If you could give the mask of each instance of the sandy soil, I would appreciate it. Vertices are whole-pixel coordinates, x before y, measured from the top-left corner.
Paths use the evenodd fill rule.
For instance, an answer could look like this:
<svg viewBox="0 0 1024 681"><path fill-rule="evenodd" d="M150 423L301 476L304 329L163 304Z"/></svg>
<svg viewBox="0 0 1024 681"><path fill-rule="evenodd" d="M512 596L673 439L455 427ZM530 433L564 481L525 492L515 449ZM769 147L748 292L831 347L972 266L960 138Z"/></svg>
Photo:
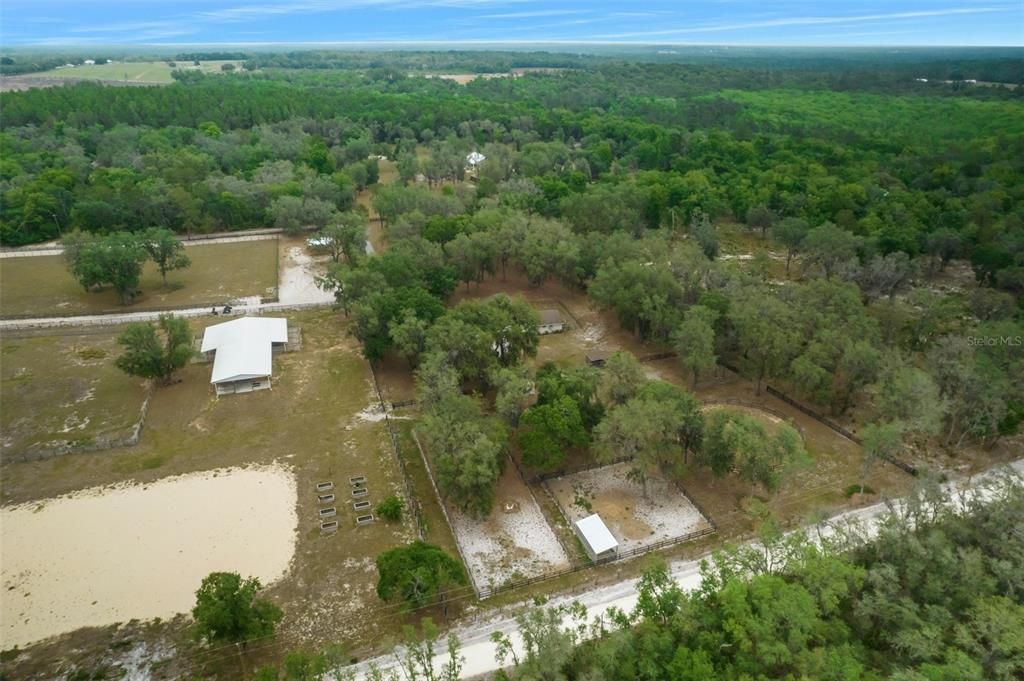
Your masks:
<svg viewBox="0 0 1024 681"><path fill-rule="evenodd" d="M547 483L552 493L572 523L597 512L620 543L620 551L627 551L692 532L708 526L707 521L687 498L672 484L659 476L648 477L646 497L641 485L628 479L628 473L633 464L620 463L553 479ZM590 510L575 503L576 498L584 498L590 503Z"/></svg>
<svg viewBox="0 0 1024 681"><path fill-rule="evenodd" d="M333 293L320 289L316 283L316 277L325 273L326 263L330 260L329 256L312 256L307 253L300 241L282 239L278 294L279 302L288 304L299 303L330 303L334 301Z"/></svg>
<svg viewBox="0 0 1024 681"><path fill-rule="evenodd" d="M150 484L94 488L61 497L0 509L2 548L0 610L2 625L2 650L87 626L100 626L132 619L168 618L191 609L199 582L212 571L232 571L254 576L266 585L285 575L294 551L297 522L294 474L280 465L245 469L237 468L167 478Z"/></svg>
<svg viewBox="0 0 1024 681"><path fill-rule="evenodd" d="M453 530L464 553L468 569L476 586L498 585L508 580L538 575L569 566L568 557L529 491L513 466L507 465L498 485L494 510L485 520L476 520L454 509L449 509ZM511 512L504 511L507 504L516 509Z"/></svg>

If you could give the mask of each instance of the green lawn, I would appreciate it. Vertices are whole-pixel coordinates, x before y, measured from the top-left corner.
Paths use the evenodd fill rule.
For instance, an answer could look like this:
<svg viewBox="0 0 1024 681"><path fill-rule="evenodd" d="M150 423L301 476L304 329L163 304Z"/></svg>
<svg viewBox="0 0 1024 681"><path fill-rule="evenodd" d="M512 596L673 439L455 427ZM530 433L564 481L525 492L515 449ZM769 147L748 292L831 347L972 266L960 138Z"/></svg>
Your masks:
<svg viewBox="0 0 1024 681"><path fill-rule="evenodd" d="M83 65L72 68L64 68L26 75L48 78L76 78L86 80L117 81L130 81L156 83L169 83L173 81L171 74L174 69L165 62L125 62L97 65ZM176 62L176 68L180 70L198 70L208 73L221 73L221 65L232 62L237 69L241 68L241 62L235 61L204 61L197 67L190 62Z"/></svg>
<svg viewBox="0 0 1024 681"><path fill-rule="evenodd" d="M147 263L141 282L142 295L130 306L121 306L115 291L109 289L86 293L68 273L62 255L3 258L0 262L0 316L8 317L112 313L193 305L200 306L221 304L230 299L245 296L272 297L276 292L278 277L278 243L276 239L261 240L189 246L186 251L193 263L189 269L168 273L168 287L163 286L158 272L152 263Z"/></svg>

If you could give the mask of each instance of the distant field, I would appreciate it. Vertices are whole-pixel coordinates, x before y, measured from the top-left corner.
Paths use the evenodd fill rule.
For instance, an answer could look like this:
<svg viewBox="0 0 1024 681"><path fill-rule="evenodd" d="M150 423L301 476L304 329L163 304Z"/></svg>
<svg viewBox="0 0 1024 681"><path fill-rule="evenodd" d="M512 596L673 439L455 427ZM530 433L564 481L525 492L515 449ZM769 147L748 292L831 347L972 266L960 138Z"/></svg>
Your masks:
<svg viewBox="0 0 1024 681"><path fill-rule="evenodd" d="M186 305L204 306L223 303L232 298L257 295L267 297L276 292L278 281L278 243L276 239L190 246L186 250L193 263L190 268L168 274L168 287L163 287L158 271L150 262L146 264L141 282L142 295L130 306L121 306L113 289L86 293L67 271L63 258L58 255L0 259L0 316L34 316L113 313Z"/></svg>
<svg viewBox="0 0 1024 681"><path fill-rule="evenodd" d="M26 75L43 78L74 78L86 80L121 81L129 81L159 83L169 83L173 81L171 74L174 69L165 62L124 62L99 65L83 65L72 68L62 68L49 71ZM242 61L213 61L203 62L197 67L190 62L176 62L178 70L199 70L206 73L221 73L221 65L232 62L240 70Z"/></svg>

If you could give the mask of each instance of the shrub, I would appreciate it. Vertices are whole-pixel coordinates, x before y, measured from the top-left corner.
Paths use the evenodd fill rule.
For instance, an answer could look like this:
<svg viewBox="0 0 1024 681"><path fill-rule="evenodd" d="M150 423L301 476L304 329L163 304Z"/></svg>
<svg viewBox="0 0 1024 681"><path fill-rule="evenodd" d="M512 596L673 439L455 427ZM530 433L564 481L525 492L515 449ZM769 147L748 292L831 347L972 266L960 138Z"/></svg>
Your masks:
<svg viewBox="0 0 1024 681"><path fill-rule="evenodd" d="M861 484L854 484L845 488L844 493L847 498L849 498L856 494L862 493L866 495L875 494L875 490L869 486L865 485L862 491Z"/></svg>
<svg viewBox="0 0 1024 681"><path fill-rule="evenodd" d="M396 496L392 495L379 503L376 508L376 512L378 516L388 521L396 522L401 520L403 511L405 506L404 502Z"/></svg>

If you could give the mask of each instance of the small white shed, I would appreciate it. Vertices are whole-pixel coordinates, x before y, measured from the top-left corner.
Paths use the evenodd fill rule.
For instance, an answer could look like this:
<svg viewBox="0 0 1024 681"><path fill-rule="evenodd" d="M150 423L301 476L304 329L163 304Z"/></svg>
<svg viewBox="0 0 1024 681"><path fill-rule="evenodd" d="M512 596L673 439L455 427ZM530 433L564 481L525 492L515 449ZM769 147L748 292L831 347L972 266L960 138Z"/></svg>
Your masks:
<svg viewBox="0 0 1024 681"><path fill-rule="evenodd" d="M599 515L595 513L578 521L574 525L575 532L580 539L589 557L595 562L616 556L618 552L618 542L608 529Z"/></svg>
<svg viewBox="0 0 1024 681"><path fill-rule="evenodd" d="M556 333L563 331L564 325L562 316L559 310L555 309L541 310L539 314L540 322L538 330L541 335Z"/></svg>
<svg viewBox="0 0 1024 681"><path fill-rule="evenodd" d="M486 160L486 156L481 153L477 151L473 151L466 156L466 163L469 168L474 169L481 163Z"/></svg>
<svg viewBox="0 0 1024 681"><path fill-rule="evenodd" d="M272 356L275 347L284 347L288 340L287 320L283 318L242 317L238 319L208 327L204 334L201 349L202 354L214 357L211 381L218 395L241 393L271 388Z"/></svg>

